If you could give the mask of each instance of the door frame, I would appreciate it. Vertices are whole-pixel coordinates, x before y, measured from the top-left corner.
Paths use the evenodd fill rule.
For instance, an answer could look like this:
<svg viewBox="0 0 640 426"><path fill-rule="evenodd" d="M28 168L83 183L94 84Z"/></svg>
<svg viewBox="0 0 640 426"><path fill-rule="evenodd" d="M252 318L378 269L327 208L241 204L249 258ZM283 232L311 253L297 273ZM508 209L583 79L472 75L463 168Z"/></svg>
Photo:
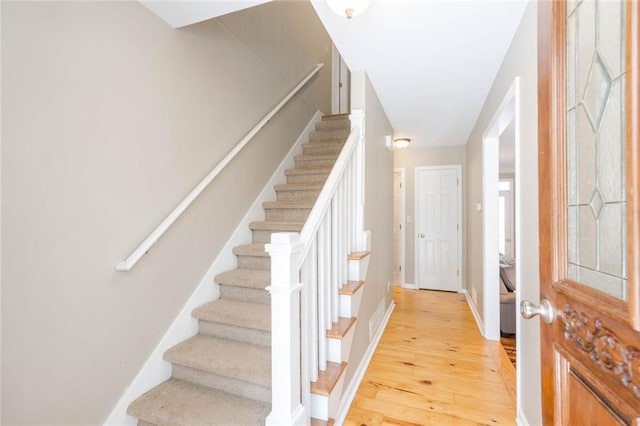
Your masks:
<svg viewBox="0 0 640 426"><path fill-rule="evenodd" d="M463 292L462 281L463 270L462 265L462 229L463 225L462 220L462 187L463 183L462 176L462 164L453 164L451 165L427 166L416 166L414 169L414 261L414 269L415 285L418 290L420 288L419 263L419 243L417 226L420 222L420 215L419 206L420 186L418 176L419 172L424 171L455 169L458 181L457 190L457 219L459 226L457 234L458 269L460 272L457 277L457 287L456 292Z"/></svg>
<svg viewBox="0 0 640 426"><path fill-rule="evenodd" d="M482 140L482 174L483 192L482 196L483 250L483 320L484 330L481 330L484 337L489 340L500 341L500 307L498 222L499 140L500 136L511 123L515 123L515 188L514 228L515 235L521 235L520 228L520 196L521 192L520 177L520 78L516 77L510 87L483 133ZM519 345L520 327L520 318L517 314L516 325L516 345ZM516 284L521 283L519 263L516 255ZM515 253L522 253L520 242L521 238L516 238ZM521 292L516 291L516 306L519 306ZM516 383L520 383L519 376Z"/></svg>
<svg viewBox="0 0 640 426"><path fill-rule="evenodd" d="M401 229L399 233L400 245L399 261L402 268L399 274L399 281L398 286L403 287L405 286L406 261L406 168L394 168L394 175L399 172L400 176L401 188L399 198L400 207L399 208L400 221Z"/></svg>

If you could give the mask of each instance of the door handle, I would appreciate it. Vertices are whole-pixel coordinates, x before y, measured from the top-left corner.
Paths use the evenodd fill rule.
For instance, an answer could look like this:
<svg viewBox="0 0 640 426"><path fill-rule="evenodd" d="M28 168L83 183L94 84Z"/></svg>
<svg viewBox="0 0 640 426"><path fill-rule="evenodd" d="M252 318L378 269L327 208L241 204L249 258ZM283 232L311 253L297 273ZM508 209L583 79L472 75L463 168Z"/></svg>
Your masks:
<svg viewBox="0 0 640 426"><path fill-rule="evenodd" d="M419 235L420 238L425 238L425 234L422 233L420 234Z"/></svg>
<svg viewBox="0 0 640 426"><path fill-rule="evenodd" d="M540 302L540 306L526 300L523 300L520 305L520 310L521 316L525 319L531 319L538 314L545 323L552 323L555 318L555 311L553 306L549 300L543 298Z"/></svg>

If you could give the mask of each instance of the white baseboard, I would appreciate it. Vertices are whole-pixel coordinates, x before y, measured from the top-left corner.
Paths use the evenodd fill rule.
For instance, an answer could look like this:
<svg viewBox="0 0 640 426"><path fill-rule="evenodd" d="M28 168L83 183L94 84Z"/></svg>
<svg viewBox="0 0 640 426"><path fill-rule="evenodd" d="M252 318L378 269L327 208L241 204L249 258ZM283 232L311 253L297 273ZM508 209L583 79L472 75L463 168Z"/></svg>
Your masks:
<svg viewBox="0 0 640 426"><path fill-rule="evenodd" d="M376 333L370 343L350 382L346 387L340 402L338 413L336 417L336 425L341 426L344 421L353 400L355 396L373 355L391 315L395 307L395 302L392 300L382 320L379 325Z"/></svg>
<svg viewBox="0 0 640 426"><path fill-rule="evenodd" d="M526 415L520 410L518 410L518 414L516 420L516 425L519 426L530 426L530 424L526 417Z"/></svg>
<svg viewBox="0 0 640 426"><path fill-rule="evenodd" d="M471 299L467 290L466 289L462 289L461 291L465 296L467 302L473 315L479 330L481 334L485 339L486 337L484 331L484 324L477 310L476 306Z"/></svg>
<svg viewBox="0 0 640 426"><path fill-rule="evenodd" d="M418 290L419 289L417 285L418 284L407 283L403 283L402 285L401 283L401 288L414 290Z"/></svg>
<svg viewBox="0 0 640 426"><path fill-rule="evenodd" d="M262 202L276 199L273 185L284 182L285 178L284 171L295 166L294 157L298 152L302 143L307 141L317 122L321 121L322 113L318 110L283 160L237 227L232 235L175 319L150 356L117 403L105 421L104 425L137 425L137 419L128 415L126 411L131 402L149 390L170 378L171 374L171 366L169 362L163 360L163 355L166 350L196 334L198 330L197 320L192 317L192 311L199 306L206 303L219 298L219 286L213 281L216 275L230 269L236 268L237 264L236 256L232 252L233 247L250 242L252 237L249 222L263 220Z"/></svg>

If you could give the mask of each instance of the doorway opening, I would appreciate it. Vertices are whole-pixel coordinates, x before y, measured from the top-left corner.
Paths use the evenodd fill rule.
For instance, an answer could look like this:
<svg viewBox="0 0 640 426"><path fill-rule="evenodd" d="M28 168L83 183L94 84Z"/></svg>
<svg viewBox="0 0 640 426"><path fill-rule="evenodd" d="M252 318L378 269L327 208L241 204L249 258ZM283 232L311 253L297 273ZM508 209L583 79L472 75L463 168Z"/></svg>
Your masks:
<svg viewBox="0 0 640 426"><path fill-rule="evenodd" d="M519 192L515 190L519 179L519 135L520 129L519 106L519 79L517 76L484 133L482 146L483 160L483 288L484 337L491 340L500 340L501 311L500 298L502 281L500 265L513 267L514 289L519 281L517 263L518 241L520 218ZM513 301L504 313L510 317L502 320L513 321L516 329L518 321L517 308L519 304L518 294L517 290ZM512 217L514 235L506 236L509 232L507 215ZM507 209L509 195L514 200L512 214ZM501 172L504 178L501 204L500 178ZM504 191L508 181L512 182L511 191ZM507 162L504 157L508 150L512 158ZM501 171L501 150L503 155L502 161L503 167ZM513 169L509 170L507 165L512 165ZM514 255L509 256L507 250ZM504 222L500 221L501 216Z"/></svg>

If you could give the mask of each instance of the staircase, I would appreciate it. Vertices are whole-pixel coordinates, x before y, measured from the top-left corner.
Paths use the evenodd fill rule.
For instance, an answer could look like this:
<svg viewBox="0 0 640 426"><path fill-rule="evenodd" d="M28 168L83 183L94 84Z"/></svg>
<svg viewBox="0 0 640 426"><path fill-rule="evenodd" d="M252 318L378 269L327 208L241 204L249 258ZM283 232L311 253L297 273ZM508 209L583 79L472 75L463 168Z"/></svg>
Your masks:
<svg viewBox="0 0 640 426"><path fill-rule="evenodd" d="M263 424L271 409L271 331L270 294L264 289L271 283L270 258L264 247L274 232L300 232L350 132L350 122L347 115L326 116L316 126L316 132L311 133L309 142L303 145L303 153L295 157L295 168L286 171L286 184L275 185L276 201L263 203L266 220L249 224L254 237L251 243L235 247L232 252L237 256L237 268L220 274L214 280L220 284L220 298L194 310L193 315L198 321L198 334L168 350L163 359L172 363L172 377L131 403L127 412L139 419L139 424L148 425L181 424L185 425L202 424ZM355 320L350 315L331 328L329 338L342 341L351 329ZM349 291L357 291L362 284L355 280L342 292L346 297ZM334 367L339 369L338 378L343 377L345 363L337 359ZM326 388L318 385L314 385L321 392L327 392ZM337 346L340 355L334 357L343 358L343 349Z"/></svg>

